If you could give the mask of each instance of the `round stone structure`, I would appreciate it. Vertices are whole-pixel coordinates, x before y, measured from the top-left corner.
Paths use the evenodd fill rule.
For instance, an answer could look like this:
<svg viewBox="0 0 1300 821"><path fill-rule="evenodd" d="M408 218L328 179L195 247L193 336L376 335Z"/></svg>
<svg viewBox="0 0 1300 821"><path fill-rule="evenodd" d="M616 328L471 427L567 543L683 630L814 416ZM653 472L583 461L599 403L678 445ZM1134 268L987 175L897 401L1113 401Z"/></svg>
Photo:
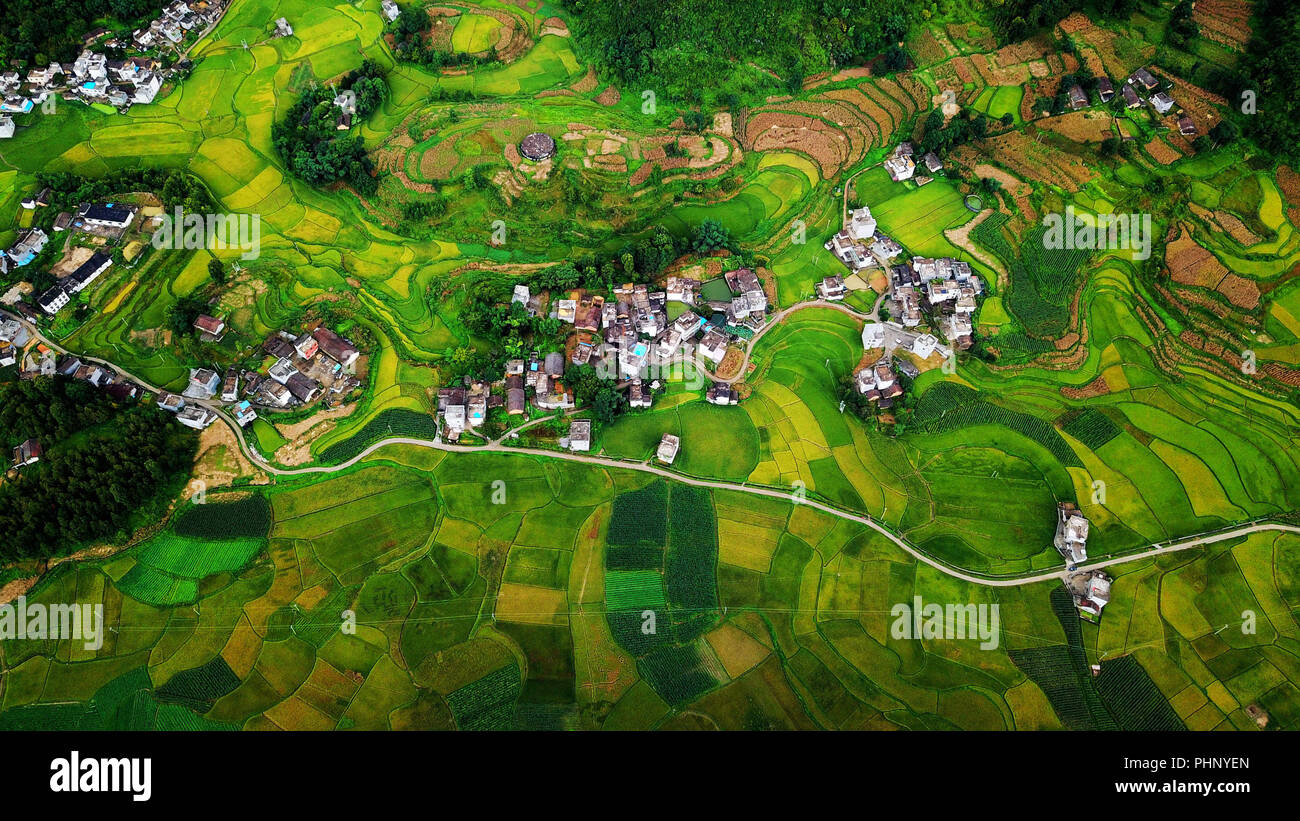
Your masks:
<svg viewBox="0 0 1300 821"><path fill-rule="evenodd" d="M535 132L526 136L519 145L520 153L526 158L533 161L541 161L552 157L556 151L556 142L551 136L540 132Z"/></svg>

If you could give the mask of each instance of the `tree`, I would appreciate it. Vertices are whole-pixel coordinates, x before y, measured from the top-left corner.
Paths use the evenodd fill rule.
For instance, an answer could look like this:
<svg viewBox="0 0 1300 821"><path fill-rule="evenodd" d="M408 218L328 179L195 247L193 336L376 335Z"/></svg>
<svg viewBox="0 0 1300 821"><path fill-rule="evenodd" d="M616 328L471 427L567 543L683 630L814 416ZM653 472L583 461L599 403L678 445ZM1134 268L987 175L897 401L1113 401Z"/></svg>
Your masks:
<svg viewBox="0 0 1300 821"><path fill-rule="evenodd" d="M448 205L446 197L438 193L434 193L424 198L402 204L403 217L409 222L422 222L428 219L442 216L447 210Z"/></svg>
<svg viewBox="0 0 1300 821"><path fill-rule="evenodd" d="M223 263L218 259L214 257L208 262L208 272L213 281L219 284L224 284L226 280L226 273Z"/></svg>
<svg viewBox="0 0 1300 821"><path fill-rule="evenodd" d="M1240 133L1240 129L1231 120L1223 119L1210 130L1209 135L1217 145L1228 145L1237 139Z"/></svg>
<svg viewBox="0 0 1300 821"><path fill-rule="evenodd" d="M723 249L729 246L730 239L728 229L719 222L711 219L704 219L697 228L692 239L692 248L698 253L705 253Z"/></svg>
<svg viewBox="0 0 1300 821"><path fill-rule="evenodd" d="M571 26L580 46L620 87L656 90L660 97L680 103L697 102L709 94L733 112L740 107L739 96L763 96L779 89L799 94L806 76L845 66L875 64L877 70L892 71L899 67L899 43L906 36L915 5L899 0L875 0L859 3L828 3L821 0L755 0L743 3L719 3L700 0L561 0L560 4L571 13Z"/></svg>
<svg viewBox="0 0 1300 821"><path fill-rule="evenodd" d="M704 111L691 110L683 113L683 122L687 129L696 132L702 132L711 124L711 118Z"/></svg>
<svg viewBox="0 0 1300 821"><path fill-rule="evenodd" d="M361 78L353 84L351 89L356 95L356 116L364 118L374 111L387 95L388 87L382 76Z"/></svg>
<svg viewBox="0 0 1300 821"><path fill-rule="evenodd" d="M1199 28L1193 18L1192 0L1182 0L1174 8L1168 25L1169 29L1169 38L1174 45L1184 48L1188 42L1199 35Z"/></svg>
<svg viewBox="0 0 1300 821"><path fill-rule="evenodd" d="M331 89L319 87L306 91L290 108L285 118L272 126L272 145L293 174L313 184L322 185L343 180L364 195L374 194L378 187L373 165L361 137L338 131L334 125L339 111L333 104L334 94ZM340 86L357 91L357 114L363 117L369 113L387 91L380 66L372 61L366 61L360 68L344 77Z"/></svg>
<svg viewBox="0 0 1300 821"><path fill-rule="evenodd" d="M173 305L170 311L168 325L175 334L182 335L192 333L194 323L200 314L204 313L207 307L205 303L190 296L179 298Z"/></svg>
<svg viewBox="0 0 1300 821"><path fill-rule="evenodd" d="M591 409L594 418L601 422L606 423L612 422L623 409L625 401L623 395L613 387L608 384L596 393L591 403Z"/></svg>
<svg viewBox="0 0 1300 821"><path fill-rule="evenodd" d="M927 116L924 137L919 141L922 152L942 153L975 139L981 139L987 135L989 128L989 119L983 114L972 115L968 109L959 116L955 116L944 126L941 108L936 108Z"/></svg>
<svg viewBox="0 0 1300 821"><path fill-rule="evenodd" d="M608 381L602 378L594 367L589 364L577 367L569 368L565 375L565 382L573 389L576 403L579 407L589 407L595 420L605 423L611 422L626 409L626 398Z"/></svg>
<svg viewBox="0 0 1300 821"><path fill-rule="evenodd" d="M877 66L876 74L888 74L900 71L906 68L908 61L908 56L905 50L896 44L888 47L881 56Z"/></svg>
<svg viewBox="0 0 1300 821"><path fill-rule="evenodd" d="M943 129L945 122L945 118L941 107L937 106L926 116L924 127L924 132L927 136L933 133L938 133Z"/></svg>
<svg viewBox="0 0 1300 821"><path fill-rule="evenodd" d="M791 63L788 69L784 84L787 91L791 94L796 94L801 93L805 76L803 64L801 59L796 58Z"/></svg>

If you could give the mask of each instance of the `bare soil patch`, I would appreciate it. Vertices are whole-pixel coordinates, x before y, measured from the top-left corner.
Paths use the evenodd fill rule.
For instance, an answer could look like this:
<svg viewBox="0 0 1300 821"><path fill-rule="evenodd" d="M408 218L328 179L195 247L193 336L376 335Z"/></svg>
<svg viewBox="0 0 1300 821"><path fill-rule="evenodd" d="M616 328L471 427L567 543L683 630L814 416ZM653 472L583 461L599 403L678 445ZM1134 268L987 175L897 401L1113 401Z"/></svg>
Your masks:
<svg viewBox="0 0 1300 821"><path fill-rule="evenodd" d="M1233 49L1242 50L1251 36L1250 18L1252 13L1251 4L1243 0L1198 0L1194 7L1193 18L1200 30L1201 35L1215 42Z"/></svg>
<svg viewBox="0 0 1300 821"><path fill-rule="evenodd" d="M302 421L292 425L276 426L281 435L290 441L278 449L275 454L276 460L286 466L300 465L311 461L310 447L313 442L336 427L339 420L348 416L356 410L356 402L326 411L321 411Z"/></svg>
<svg viewBox="0 0 1300 821"><path fill-rule="evenodd" d="M443 140L425 150L421 156L419 165L420 175L428 179L445 179L451 176L460 159L450 140Z"/></svg>
<svg viewBox="0 0 1300 821"><path fill-rule="evenodd" d="M245 457L233 432L226 424L213 424L201 433L193 473L194 479L203 482L206 489L231 485L235 479L243 477L254 477L254 482L260 484L268 481L264 473ZM185 493L188 497L192 489L188 486Z"/></svg>
<svg viewBox="0 0 1300 821"><path fill-rule="evenodd" d="M589 69L582 79L570 86L574 92L581 94L586 94L592 92L598 87L599 83L594 67Z"/></svg>
<svg viewBox="0 0 1300 821"><path fill-rule="evenodd" d="M1083 143L1100 142L1112 136L1112 118L1108 113L1100 111L1085 110L1039 120L1038 127L1058 133L1073 141Z"/></svg>
<svg viewBox="0 0 1300 821"><path fill-rule="evenodd" d="M1168 165L1182 158L1182 154L1167 143L1160 136L1156 136L1144 146L1144 150L1151 156L1153 160L1162 165Z"/></svg>
<svg viewBox="0 0 1300 821"><path fill-rule="evenodd" d="M746 125L745 133L752 143L746 147L756 151L775 150L795 150L806 154L819 164L823 178L828 179L836 175L849 159L847 139L844 134L826 123L809 117L780 112L764 111L752 116Z"/></svg>
<svg viewBox="0 0 1300 821"><path fill-rule="evenodd" d="M1193 214L1227 234L1235 241L1243 247L1248 248L1262 241L1262 238L1249 229L1235 214L1225 211L1211 211L1193 202L1188 205Z"/></svg>
<svg viewBox="0 0 1300 821"><path fill-rule="evenodd" d="M1066 399L1079 400L1101 396L1111 393L1111 388L1107 382L1104 375L1100 375L1084 386L1063 386L1058 390Z"/></svg>
<svg viewBox="0 0 1300 821"><path fill-rule="evenodd" d="M1217 286L1216 290L1223 295L1234 305L1245 309L1252 310L1258 307L1261 295L1257 284L1234 273L1228 273Z"/></svg>
<svg viewBox="0 0 1300 821"><path fill-rule="evenodd" d="M1165 72L1173 85L1170 95L1176 100L1181 111L1192 119L1201 134L1206 134L1222 119L1218 109L1227 106L1227 100L1220 95L1215 94L1177 76ZM1172 123L1176 134L1176 123Z"/></svg>
<svg viewBox="0 0 1300 821"><path fill-rule="evenodd" d="M1300 174L1290 167L1285 165L1278 168L1276 176L1277 182L1282 193L1289 206L1286 213L1289 221L1296 226L1300 226Z"/></svg>
<svg viewBox="0 0 1300 821"><path fill-rule="evenodd" d="M84 263L95 253L95 249L73 245L58 263L51 266L50 273L57 278L61 278L73 272Z"/></svg>
<svg viewBox="0 0 1300 821"><path fill-rule="evenodd" d="M1084 164L1082 159L1062 151L1044 141L1040 142L1024 131L1013 131L981 141L978 145L979 149L1020 177L1049 183L1074 193L1095 176L1094 172Z"/></svg>
<svg viewBox="0 0 1300 821"><path fill-rule="evenodd" d="M1180 227L1179 236L1166 246L1165 263L1173 281L1182 284L1209 289L1216 289L1229 272L1215 256L1196 242L1186 225Z"/></svg>
<svg viewBox="0 0 1300 821"><path fill-rule="evenodd" d="M542 35L553 35L562 37L566 37L570 36L570 32L565 21L558 17L550 17L543 21L539 34Z"/></svg>
<svg viewBox="0 0 1300 821"><path fill-rule="evenodd" d="M981 178L991 178L997 180L1003 188L1014 196L1020 195L1022 189L1030 189L1028 183L1002 169L986 163L979 163L974 166L974 173Z"/></svg>
<svg viewBox="0 0 1300 821"><path fill-rule="evenodd" d="M867 78L871 76L871 70L867 67L855 67L836 72L831 78L833 82L841 82L846 80L863 79Z"/></svg>
<svg viewBox="0 0 1300 821"><path fill-rule="evenodd" d="M730 379L738 375L741 367L744 361L744 354L742 350L735 346L729 346L721 362L718 366L715 372L718 377L722 379Z"/></svg>
<svg viewBox="0 0 1300 821"><path fill-rule="evenodd" d="M969 234L982 222L995 212L990 207L982 211L971 220L958 227L946 230L944 234L947 239L958 247L968 252L979 261L991 268L997 273L999 290L1004 287L1008 280L1008 274L1001 261L970 240Z"/></svg>
<svg viewBox="0 0 1300 821"><path fill-rule="evenodd" d="M18 597L23 596L34 586L41 576L38 574L30 577L20 578L14 579L0 587L0 604L6 604L15 601Z"/></svg>

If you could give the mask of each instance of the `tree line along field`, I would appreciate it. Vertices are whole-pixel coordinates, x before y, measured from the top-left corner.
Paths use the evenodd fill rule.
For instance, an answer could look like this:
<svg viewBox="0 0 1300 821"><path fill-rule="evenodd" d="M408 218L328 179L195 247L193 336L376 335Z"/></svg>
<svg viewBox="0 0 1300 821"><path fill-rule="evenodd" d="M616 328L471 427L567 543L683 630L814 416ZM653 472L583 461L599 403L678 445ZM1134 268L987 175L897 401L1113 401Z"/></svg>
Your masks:
<svg viewBox="0 0 1300 821"><path fill-rule="evenodd" d="M1 650L0 727L175 729L294 728L890 728L1232 727L1295 726L1295 536L1269 533L1204 550L1119 566L1112 601L1100 626L1079 622L1056 581L1015 588L987 588L955 580L915 561L874 532L789 501L700 489L634 473L511 455L446 455L409 446L387 446L344 474L210 496L205 506L185 505L161 535L192 540L183 558L157 538L112 558L65 564L28 593L29 603L74 599L104 605L104 646L88 651L80 641L9 641ZM980 651L977 641L892 639L890 607L917 597L1000 605L999 648ZM169 603L129 578L142 565L195 580L197 596ZM1221 630L1245 605L1260 614L1257 633ZM227 545L240 538L258 539L256 550L235 554ZM357 532L373 533L382 550L358 549ZM506 500L492 505L490 477L504 482ZM647 608L660 616L655 634L640 630ZM342 629L344 610L355 612L355 630ZM1079 671L1100 662L1100 678Z"/></svg>

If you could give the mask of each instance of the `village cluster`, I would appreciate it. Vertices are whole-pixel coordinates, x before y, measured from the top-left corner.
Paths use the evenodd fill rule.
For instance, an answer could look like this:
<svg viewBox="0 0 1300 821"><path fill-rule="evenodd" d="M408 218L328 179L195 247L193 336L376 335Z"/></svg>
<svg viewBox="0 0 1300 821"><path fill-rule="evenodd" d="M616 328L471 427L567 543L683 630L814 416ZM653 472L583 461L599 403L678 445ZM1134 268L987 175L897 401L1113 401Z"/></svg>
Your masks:
<svg viewBox="0 0 1300 821"><path fill-rule="evenodd" d="M1121 95L1128 109L1140 108L1146 101L1157 114L1162 116L1176 109L1178 104L1166 91L1160 90L1161 82L1145 68L1138 68L1121 88ZM1190 116L1178 108L1176 124L1180 134L1189 137L1198 135L1198 129ZM1069 91L1072 108L1078 109L1088 106L1087 94L1076 84ZM1104 104L1114 97L1113 85L1108 78L1098 78L1098 92Z"/></svg>
<svg viewBox="0 0 1300 821"><path fill-rule="evenodd" d="M362 353L354 344L328 328L320 325L296 336L283 330L271 335L262 346L266 356L260 368L254 371L231 368L220 374L209 368L193 368L182 395L160 391L155 399L159 408L175 413L179 423L202 431L218 419L213 407L221 402L240 426L246 426L258 418L257 410L283 410L303 407L319 400L324 407L336 404L362 385L355 368ZM107 365L68 355L61 355L39 342L20 319L0 313L0 367L18 365L21 378L56 375L83 381L108 393L116 401L123 402L140 398L144 389ZM224 321L203 314L193 323L205 341L220 342L226 330ZM41 455L40 442L30 442L23 445L31 462Z"/></svg>
<svg viewBox="0 0 1300 821"><path fill-rule="evenodd" d="M528 358L507 361L504 379L494 384L474 380L439 390L437 415L442 436L451 442L485 424L489 410L502 407L509 416L525 415L529 404L543 412L572 410L575 406L574 395L564 382L566 368L593 365L597 374L625 390L629 408L651 408L654 394L664 384L651 373L666 377L701 359L715 368L722 362L733 339L748 338L765 323L770 302L758 276L751 268L738 268L722 275L733 296L729 299L704 300L700 293L700 282L684 276L668 276L662 291L652 291L646 284L626 284L614 287L611 298L578 290L552 300L549 294L535 294L525 285L516 285L511 299L535 317L544 313L572 327L566 342L566 352L534 353ZM575 420L560 445L576 452L591 449L591 419ZM706 400L717 405L737 404L738 394L728 383L715 382L706 389ZM672 436L659 449L660 460L671 465L679 445ZM670 321L668 303L679 302L687 309Z"/></svg>
<svg viewBox="0 0 1300 821"><path fill-rule="evenodd" d="M258 411L295 409L319 401L324 407L336 404L362 385L355 368L361 353L355 345L329 328L317 326L297 335L281 330L264 341L262 366L254 370L228 369L223 375L210 368L194 368L183 394L158 393L157 406L175 413L180 424L202 430L218 419L214 409L221 403L242 427L258 418ZM150 224L149 209L122 203L83 203L74 211L59 213L51 225L56 237L65 231L73 235L55 283L34 299L35 306L19 298L17 287L5 296L6 306L18 315L0 322L0 367L19 364L23 378L56 374L85 381L110 393L118 402L137 398L143 389L105 365L83 362L75 356L60 356L37 342L21 319L34 326L62 311L114 264L110 249L122 241L129 229L144 229ZM0 256L0 273L30 265L53 239L38 227L22 233L17 242ZM192 324L200 340L213 344L221 342L226 332L226 321L203 313ZM21 202L23 209L48 208L52 192L47 188ZM40 444L34 442L27 452L39 458Z"/></svg>
<svg viewBox="0 0 1300 821"><path fill-rule="evenodd" d="M100 42L109 32L103 28L90 32L85 39L85 50L71 63L50 62L47 66L30 68L24 78L17 70L8 70L0 74L0 138L12 137L16 126L11 115L27 113L56 95L68 101L108 104L124 112L135 104L147 104L154 100L171 71L164 67L164 55L179 56L186 41L195 42L222 18L228 0L197 0L187 3L182 0L173 0L149 26L135 30L129 40L111 38ZM119 57L111 57L104 52L92 50L98 45Z"/></svg>
<svg viewBox="0 0 1300 821"><path fill-rule="evenodd" d="M130 205L111 203L82 203L75 212L61 212L53 222L53 231L57 234L67 231L85 235L97 244L97 251L75 246L69 252L85 258L37 298L36 302L46 314L53 316L73 301L80 292L111 268L112 259L105 251L108 242L119 240L134 222L138 209ZM51 240L50 236L41 228L32 228L21 234L16 243L0 256L0 274L28 265L44 250ZM22 200L22 208L29 209L48 207L50 189L44 189L34 197ZM25 304L14 302L15 310L31 311ZM34 321L40 316L36 314L27 317Z"/></svg>
<svg viewBox="0 0 1300 821"><path fill-rule="evenodd" d="M866 322L861 335L865 350L882 352L855 374L858 391L886 410L902 392L895 369L912 378L920 374L916 361L925 362L936 354L946 361L957 350L967 350L973 343L973 317L985 288L982 281L967 262L949 258L912 257L910 261L898 262L905 250L895 241L879 231L868 206L850 211L841 230L824 245L854 276L873 268L885 272L887 284L886 302L891 320ZM904 143L886 163L895 179L909 179L913 168L911 146ZM847 289L842 275L825 278L816 288L820 299L842 300ZM904 164L889 166L894 160ZM901 350L910 356L899 356Z"/></svg>
<svg viewBox="0 0 1300 821"><path fill-rule="evenodd" d="M899 382L898 371L913 379L921 373L916 363L928 361L936 353L944 360L972 346L973 318L985 289L983 282L967 262L949 258L914 257L905 263L896 261L905 251L899 244L879 231L868 206L850 211L841 230L824 245L854 276L873 268L885 272L888 286L884 300L893 319L878 322L867 320L862 331L862 345L868 353L879 351L879 356L863 365L854 376L857 390L882 410L888 410L905 390ZM1078 565L1087 560L1086 545L1090 523L1072 503L1060 503L1054 545L1068 565L1064 581L1082 618L1096 622L1109 599L1111 579L1102 571L1076 571ZM917 168L910 143L903 143L882 163L895 182L912 179ZM819 299L841 301L848 290L843 276L831 276L816 285ZM942 170L942 164L934 154L926 154L921 161L931 174ZM1138 71L1131 82L1156 84L1154 78L1144 71ZM915 177L918 186L932 180L928 177ZM948 344L944 345L932 331L941 334Z"/></svg>
<svg viewBox="0 0 1300 821"><path fill-rule="evenodd" d="M218 401L225 404L237 423L243 428L258 418L258 410L282 410L306 406L318 400L325 406L335 405L362 384L356 374L356 365L361 353L355 345L328 328L319 326L296 336L283 330L271 335L261 347L267 356L257 370L228 369L222 374L210 368L191 368L189 381L182 394L161 392L156 400L160 408L176 413L179 423L202 430L218 418L209 405ZM224 321L208 315L200 315L193 324L205 342L220 342L227 330Z"/></svg>
<svg viewBox="0 0 1300 821"><path fill-rule="evenodd" d="M943 170L943 165L936 153L928 152L922 156L920 166L914 158L915 148L910 142L901 142L882 164L893 181L898 182L912 180L919 186L924 186L933 180L933 176ZM917 174L918 169L923 165L927 173Z"/></svg>

